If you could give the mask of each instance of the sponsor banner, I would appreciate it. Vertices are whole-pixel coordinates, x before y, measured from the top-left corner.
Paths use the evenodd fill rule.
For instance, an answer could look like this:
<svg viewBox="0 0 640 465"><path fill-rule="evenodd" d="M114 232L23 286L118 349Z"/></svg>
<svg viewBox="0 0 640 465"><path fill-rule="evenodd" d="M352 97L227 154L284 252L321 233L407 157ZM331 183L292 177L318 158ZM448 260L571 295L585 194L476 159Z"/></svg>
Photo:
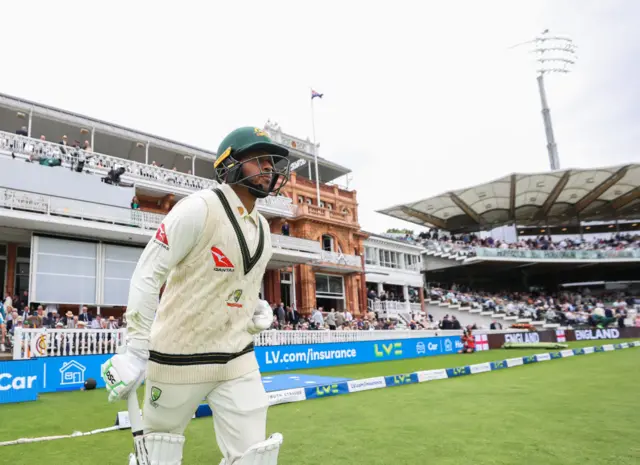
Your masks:
<svg viewBox="0 0 640 465"><path fill-rule="evenodd" d="M267 346L256 347L255 352L262 373L278 371L304 369L394 360L457 353L463 346L459 336L440 337L392 340L370 341L343 343L329 343L306 345Z"/></svg>
<svg viewBox="0 0 640 465"><path fill-rule="evenodd" d="M382 388L386 387L386 383L384 377L375 377L366 379L350 381L347 382L349 392L357 392L375 389Z"/></svg>
<svg viewBox="0 0 640 465"><path fill-rule="evenodd" d="M545 353L541 354L537 354L534 356L537 362L547 361L551 360L551 355L548 353Z"/></svg>
<svg viewBox="0 0 640 465"><path fill-rule="evenodd" d="M572 330L565 331L567 341L588 340L619 339L628 339L640 337L640 327L627 327L623 328L613 327L602 329Z"/></svg>
<svg viewBox="0 0 640 465"><path fill-rule="evenodd" d="M491 371L491 367L490 363L486 363L476 364L469 366L470 374L475 374L487 372Z"/></svg>
<svg viewBox="0 0 640 465"><path fill-rule="evenodd" d="M103 388L105 385L100 373L100 366L113 356L113 354L104 354L98 355L67 357L49 357L41 359L43 376L42 392L52 392L83 389L86 379L95 379L97 388Z"/></svg>
<svg viewBox="0 0 640 465"><path fill-rule="evenodd" d="M101 388L105 386L100 374L100 367L112 354L103 355L90 355L70 357L44 357L27 360L20 360L4 362L0 362L0 403L35 400L38 393L52 392L82 389L86 380L91 378L96 381L96 387Z"/></svg>
<svg viewBox="0 0 640 465"><path fill-rule="evenodd" d="M567 349L560 351L561 356L565 358L568 357L574 356L574 351L571 349Z"/></svg>
<svg viewBox="0 0 640 465"><path fill-rule="evenodd" d="M445 379L448 377L447 374L446 369L438 369L434 370L430 370L417 372L418 382L424 382L436 380Z"/></svg>
<svg viewBox="0 0 640 465"><path fill-rule="evenodd" d="M348 383L344 382L342 383L336 383L323 386L318 386L314 387L304 388L305 392L306 399L311 399L323 397L328 397L343 394L349 393Z"/></svg>
<svg viewBox="0 0 640 465"><path fill-rule="evenodd" d="M431 370L393 376L371 378L309 388L303 388L280 391L282 399L287 398L297 401L352 393L382 387L381 382L387 387L397 386L436 379L444 379L450 377L450 373L455 373L455 376L461 376L475 372L479 373L485 371L488 365L490 371L523 365L528 359L530 363L536 361L536 356L531 356L491 362L469 366L437 370ZM211 410L207 404L202 404L197 409L194 417L211 416ZM115 425L120 424L122 429L129 426L128 416L126 412L119 412ZM585 349L578 349L574 351L564 351L554 353L563 357L582 354ZM590 347L588 353L602 351L602 347ZM625 348L621 344L613 346L615 350L621 350ZM628 347L640 346L640 342L628 344ZM278 394L278 391L270 394Z"/></svg>
<svg viewBox="0 0 640 465"><path fill-rule="evenodd" d="M37 359L33 360L25 360L4 362L0 362L0 404L15 402L35 401L39 392L41 392L42 375L41 362Z"/></svg>
<svg viewBox="0 0 640 465"><path fill-rule="evenodd" d="M571 341L617 339L634 339L640 337L640 327L628 327L622 328L613 327L604 329L570 330L547 330L519 333L512 333L492 334L488 335L489 349L500 349L506 342L521 343L556 342L563 343Z"/></svg>
<svg viewBox="0 0 640 465"><path fill-rule="evenodd" d="M493 371L502 369L506 368L510 368L509 367L506 360L503 360L499 361L491 362L491 370Z"/></svg>
<svg viewBox="0 0 640 465"><path fill-rule="evenodd" d="M586 347L582 349L582 354L590 354L594 352L595 350L595 348L593 347Z"/></svg>
<svg viewBox="0 0 640 465"><path fill-rule="evenodd" d="M470 374L470 367L468 366L462 366L464 367L459 367L446 369L447 374L449 379L450 378L464 376Z"/></svg>
<svg viewBox="0 0 640 465"><path fill-rule="evenodd" d="M529 332L527 333L510 333L504 334L504 343L537 343L541 342L539 333L535 332Z"/></svg>
<svg viewBox="0 0 640 465"><path fill-rule="evenodd" d="M514 358L508 359L506 360L507 364L508 367L511 368L516 366L520 366L524 363L522 358L520 357L518 358Z"/></svg>
<svg viewBox="0 0 640 465"><path fill-rule="evenodd" d="M613 345L612 344L608 344L603 346L602 347L603 351L608 352L606 351L611 351L615 350Z"/></svg>
<svg viewBox="0 0 640 465"><path fill-rule="evenodd" d="M270 392L267 393L269 405L273 405L285 403L302 401L306 400L305 389L303 388L296 388L292 389Z"/></svg>
<svg viewBox="0 0 640 465"><path fill-rule="evenodd" d="M419 381L417 373L413 373L409 374L405 374L390 376L384 376L385 382L387 387L402 385L409 384L418 383Z"/></svg>

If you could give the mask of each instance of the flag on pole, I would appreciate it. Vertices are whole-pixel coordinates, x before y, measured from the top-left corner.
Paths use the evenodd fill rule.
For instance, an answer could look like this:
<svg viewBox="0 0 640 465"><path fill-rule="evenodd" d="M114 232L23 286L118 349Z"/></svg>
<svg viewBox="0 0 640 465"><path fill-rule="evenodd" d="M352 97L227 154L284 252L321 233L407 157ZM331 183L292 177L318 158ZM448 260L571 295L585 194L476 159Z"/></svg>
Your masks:
<svg viewBox="0 0 640 465"><path fill-rule="evenodd" d="M317 97L320 98L324 97L322 96L324 95L312 89L311 92L311 98L312 100Z"/></svg>

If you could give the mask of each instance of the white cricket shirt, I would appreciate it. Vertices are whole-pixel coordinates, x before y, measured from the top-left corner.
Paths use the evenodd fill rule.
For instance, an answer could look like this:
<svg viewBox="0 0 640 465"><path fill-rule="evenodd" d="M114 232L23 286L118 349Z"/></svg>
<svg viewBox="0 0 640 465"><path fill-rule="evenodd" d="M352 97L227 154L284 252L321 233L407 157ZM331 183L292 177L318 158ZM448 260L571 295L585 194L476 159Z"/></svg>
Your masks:
<svg viewBox="0 0 640 465"><path fill-rule="evenodd" d="M270 230L267 220L255 209L249 213L229 185L222 185L213 190L199 191L178 202L165 219L143 252L132 278L126 315L128 323L128 337L132 339L148 339L150 343L150 355L147 379L168 383L197 383L233 379L258 368L253 349L253 337L246 329L257 305L261 281L272 254ZM161 300L158 306L159 291L166 280L166 286Z"/></svg>

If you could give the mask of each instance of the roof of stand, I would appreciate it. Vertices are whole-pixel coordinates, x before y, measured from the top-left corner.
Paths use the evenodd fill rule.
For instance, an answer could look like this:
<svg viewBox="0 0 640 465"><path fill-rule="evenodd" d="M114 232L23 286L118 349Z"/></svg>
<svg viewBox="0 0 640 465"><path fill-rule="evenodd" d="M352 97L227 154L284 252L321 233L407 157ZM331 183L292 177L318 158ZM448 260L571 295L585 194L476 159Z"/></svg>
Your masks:
<svg viewBox="0 0 640 465"><path fill-rule="evenodd" d="M570 169L539 173L514 173L484 184L444 193L436 196L383 209L378 212L423 226L440 229L454 233L488 230L505 224L516 224L520 226L542 226L571 223L579 218L583 221L612 221L616 219L636 219L640 217L640 164L627 165L589 169Z"/></svg>

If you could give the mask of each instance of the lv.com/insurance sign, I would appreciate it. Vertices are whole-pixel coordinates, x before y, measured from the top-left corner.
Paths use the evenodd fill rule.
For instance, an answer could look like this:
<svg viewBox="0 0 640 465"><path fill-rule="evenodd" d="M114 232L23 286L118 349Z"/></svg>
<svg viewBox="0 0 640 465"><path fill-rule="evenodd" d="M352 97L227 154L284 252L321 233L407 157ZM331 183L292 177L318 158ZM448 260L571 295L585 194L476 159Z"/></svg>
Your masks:
<svg viewBox="0 0 640 465"><path fill-rule="evenodd" d="M335 366L412 358L436 355L457 353L462 347L459 336L449 336L439 337L341 343L327 343L307 345L265 346L256 347L255 350L261 372L266 372Z"/></svg>

